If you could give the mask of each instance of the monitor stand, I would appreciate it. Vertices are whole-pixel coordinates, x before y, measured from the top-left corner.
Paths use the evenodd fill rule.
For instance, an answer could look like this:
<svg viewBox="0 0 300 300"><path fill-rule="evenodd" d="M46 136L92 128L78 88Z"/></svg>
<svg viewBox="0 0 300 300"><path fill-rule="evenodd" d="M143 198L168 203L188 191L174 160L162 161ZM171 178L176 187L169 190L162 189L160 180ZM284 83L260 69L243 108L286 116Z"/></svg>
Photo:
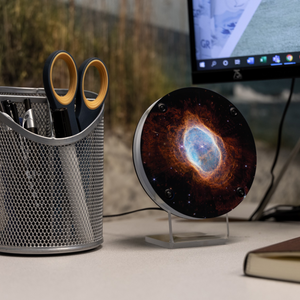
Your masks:
<svg viewBox="0 0 300 300"><path fill-rule="evenodd" d="M205 246L220 245L225 244L229 237L229 225L228 214L226 214L226 228L227 230L226 235L222 236L223 235L210 235L203 233L196 233L190 232L177 234L173 234L172 227L172 221L171 214L168 210L169 234L156 235L150 236L145 236L145 241L152 244L165 248L172 249L179 248L200 247Z"/></svg>
<svg viewBox="0 0 300 300"><path fill-rule="evenodd" d="M297 142L283 166L277 176L275 181L266 198L259 204L259 208L255 213L252 218L253 221L259 221L260 219L264 214L264 210L267 205L268 205L282 178L289 167L291 163L300 151L300 137Z"/></svg>

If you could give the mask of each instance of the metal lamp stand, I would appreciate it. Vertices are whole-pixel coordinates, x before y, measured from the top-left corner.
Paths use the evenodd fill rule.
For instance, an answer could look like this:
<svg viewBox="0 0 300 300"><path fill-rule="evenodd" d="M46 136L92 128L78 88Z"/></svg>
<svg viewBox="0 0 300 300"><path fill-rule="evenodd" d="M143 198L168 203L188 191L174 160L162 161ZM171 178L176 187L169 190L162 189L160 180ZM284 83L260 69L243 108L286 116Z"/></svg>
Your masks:
<svg viewBox="0 0 300 300"><path fill-rule="evenodd" d="M169 234L158 235L148 236L145 237L145 241L152 244L165 248L172 249L179 248L200 247L204 246L219 245L225 244L229 237L229 223L228 214L226 214L226 226L227 230L226 235L222 236L223 235L209 235L202 233L189 233L173 234L171 214L168 210Z"/></svg>

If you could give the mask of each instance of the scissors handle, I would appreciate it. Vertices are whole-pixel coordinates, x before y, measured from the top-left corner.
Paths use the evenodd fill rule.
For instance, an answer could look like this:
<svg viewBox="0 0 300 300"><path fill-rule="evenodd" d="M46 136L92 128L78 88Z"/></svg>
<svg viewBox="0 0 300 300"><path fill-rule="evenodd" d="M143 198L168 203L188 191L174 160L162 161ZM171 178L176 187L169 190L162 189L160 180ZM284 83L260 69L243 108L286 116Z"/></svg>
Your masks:
<svg viewBox="0 0 300 300"><path fill-rule="evenodd" d="M79 83L77 91L76 100L76 115L78 123L79 128L80 132L90 125L96 118L101 110L101 106L106 97L108 90L109 83L108 72L106 67L103 62L99 59L94 57L95 58L90 58L84 61L78 70L78 81ZM89 67L96 67L99 73L100 77L100 87L97 98L91 101L87 99L84 92L84 85L86 73Z"/></svg>
<svg viewBox="0 0 300 300"><path fill-rule="evenodd" d="M57 109L63 108L67 108L68 113L72 132L72 135L77 134L79 131L74 109L76 95L78 83L78 76L76 63L70 54L63 50L59 50L52 53L47 59L44 66L43 75L43 79L45 91L50 104L51 110L53 111ZM69 72L70 78L70 82L69 89L66 95L60 97L56 92L53 85L53 68L55 63L58 59L62 59L67 65Z"/></svg>

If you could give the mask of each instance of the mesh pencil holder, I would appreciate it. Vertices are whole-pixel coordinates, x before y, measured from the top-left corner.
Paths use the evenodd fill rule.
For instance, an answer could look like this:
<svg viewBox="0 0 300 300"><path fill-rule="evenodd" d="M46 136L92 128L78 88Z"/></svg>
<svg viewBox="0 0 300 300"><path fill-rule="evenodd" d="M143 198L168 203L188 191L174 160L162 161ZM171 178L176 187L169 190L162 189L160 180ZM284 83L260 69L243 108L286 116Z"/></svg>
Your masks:
<svg viewBox="0 0 300 300"><path fill-rule="evenodd" d="M90 126L78 134L70 137L59 139L52 137L52 124L47 99L43 89L0 87L0 101L8 99L17 104L19 116L23 116L25 112L23 102L24 98L30 98L35 113L38 135L32 133L23 128L3 113L0 113L0 252L23 254L50 254L82 251L98 247L103 241L103 152L104 130L104 104L100 113ZM91 99L96 98L97 94L90 92L86 92L86 96ZM57 90L58 94L64 95L67 90Z"/></svg>

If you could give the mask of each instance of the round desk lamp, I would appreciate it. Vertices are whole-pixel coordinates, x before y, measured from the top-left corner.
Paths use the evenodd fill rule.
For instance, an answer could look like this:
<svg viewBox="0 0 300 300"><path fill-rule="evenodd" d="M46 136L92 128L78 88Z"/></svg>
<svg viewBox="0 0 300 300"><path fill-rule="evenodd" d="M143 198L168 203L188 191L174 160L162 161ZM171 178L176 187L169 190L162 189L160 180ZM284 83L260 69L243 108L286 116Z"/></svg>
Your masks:
<svg viewBox="0 0 300 300"><path fill-rule="evenodd" d="M222 96L209 90L201 88L183 88L169 93L151 105L142 116L137 126L133 141L133 161L137 176L144 190L153 201L164 210L176 216L188 219L194 219L213 218L227 213L241 203L249 191L255 175L256 165L256 150L254 140L250 128L242 115L232 103Z"/></svg>

